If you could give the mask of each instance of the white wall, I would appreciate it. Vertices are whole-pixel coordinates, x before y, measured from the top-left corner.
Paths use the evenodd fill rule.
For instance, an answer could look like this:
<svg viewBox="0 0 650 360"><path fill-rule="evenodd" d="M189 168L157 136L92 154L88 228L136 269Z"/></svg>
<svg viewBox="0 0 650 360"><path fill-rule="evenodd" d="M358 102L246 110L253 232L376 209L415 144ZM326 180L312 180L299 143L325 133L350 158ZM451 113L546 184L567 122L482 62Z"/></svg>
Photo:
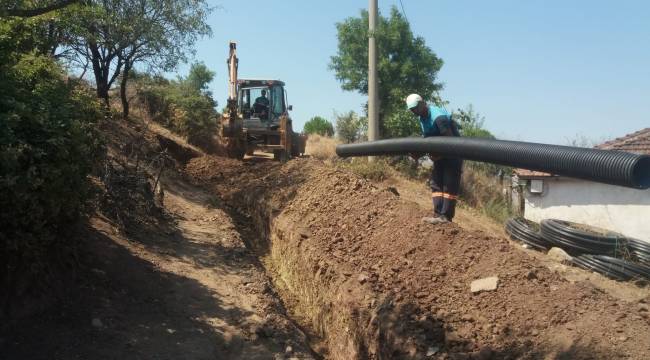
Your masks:
<svg viewBox="0 0 650 360"><path fill-rule="evenodd" d="M566 178L555 178L553 179L544 179L544 190L542 194L532 194L526 190L525 199L525 217L536 222L549 218L553 218L591 225L621 233L627 236L650 242L650 189L644 190L639 190Z"/></svg>

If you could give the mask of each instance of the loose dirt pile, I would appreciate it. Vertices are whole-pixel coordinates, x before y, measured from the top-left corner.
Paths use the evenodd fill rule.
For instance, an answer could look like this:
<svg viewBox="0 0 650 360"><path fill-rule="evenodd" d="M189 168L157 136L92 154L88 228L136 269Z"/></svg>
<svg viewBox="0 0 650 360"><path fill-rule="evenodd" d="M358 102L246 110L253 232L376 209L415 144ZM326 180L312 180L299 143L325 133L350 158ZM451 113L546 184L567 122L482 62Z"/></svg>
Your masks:
<svg viewBox="0 0 650 360"><path fill-rule="evenodd" d="M513 358L646 358L650 352L648 299L633 303L618 301L586 283L570 283L548 269L503 238L477 231L464 230L453 224L434 227L419 222L426 212L387 189L381 189L356 176L308 159L298 159L284 165L268 162L236 162L216 157L204 157L190 160L186 171L198 182L210 185L216 193L250 219L262 234L250 244L260 254L295 315L324 340L332 358ZM496 291L471 293L471 281L492 276L500 278Z"/></svg>

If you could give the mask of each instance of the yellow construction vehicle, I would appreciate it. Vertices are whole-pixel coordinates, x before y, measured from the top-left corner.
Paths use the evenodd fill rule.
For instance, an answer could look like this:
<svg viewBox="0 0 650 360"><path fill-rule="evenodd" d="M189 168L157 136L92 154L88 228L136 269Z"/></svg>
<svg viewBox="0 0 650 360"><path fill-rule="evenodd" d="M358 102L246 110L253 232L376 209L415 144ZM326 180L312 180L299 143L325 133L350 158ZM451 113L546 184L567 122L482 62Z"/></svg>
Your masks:
<svg viewBox="0 0 650 360"><path fill-rule="evenodd" d="M292 157L299 156L305 152L306 136L293 132L291 119L288 112L292 110L292 106L287 104L286 92L284 88L285 83L279 80L263 79L238 79L238 59L236 55L236 43L231 42L229 56L227 60L229 75L229 85L227 105L227 110L221 118L220 136L229 157L242 158L247 154L252 155L254 151L272 152L275 159L285 161Z"/></svg>

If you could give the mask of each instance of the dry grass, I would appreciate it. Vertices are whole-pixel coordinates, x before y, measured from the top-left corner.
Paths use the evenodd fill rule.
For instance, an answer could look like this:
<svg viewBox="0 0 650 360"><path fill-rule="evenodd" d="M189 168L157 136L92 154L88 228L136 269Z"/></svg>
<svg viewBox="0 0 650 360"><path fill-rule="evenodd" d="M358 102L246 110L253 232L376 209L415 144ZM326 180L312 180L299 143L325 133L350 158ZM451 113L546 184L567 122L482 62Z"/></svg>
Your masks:
<svg viewBox="0 0 650 360"><path fill-rule="evenodd" d="M502 192L502 187L498 182L497 177L486 172L485 170L474 168L466 162L463 170L463 174L461 180L461 199L463 199L464 203L503 224L513 214L507 199Z"/></svg>
<svg viewBox="0 0 650 360"><path fill-rule="evenodd" d="M322 160L333 160L337 158L335 150L336 146L340 143L333 138L329 137L322 136L315 134L310 134L307 141L306 148L306 153L314 158Z"/></svg>
<svg viewBox="0 0 650 360"><path fill-rule="evenodd" d="M390 167L390 165L383 159L379 158L372 162L369 162L367 157L355 157L357 158L346 159L346 161L341 161L337 163L338 166L347 169L364 178L375 181L383 181L392 177L396 176L396 171Z"/></svg>
<svg viewBox="0 0 650 360"><path fill-rule="evenodd" d="M365 178L376 181L381 181L390 177L395 171L390 167L385 159L379 158L374 162L368 162L367 157L362 157L342 159L336 155L336 146L341 143L334 138L314 134L310 134L307 141L306 148L306 153L312 157L318 159L334 163L339 167L349 170Z"/></svg>

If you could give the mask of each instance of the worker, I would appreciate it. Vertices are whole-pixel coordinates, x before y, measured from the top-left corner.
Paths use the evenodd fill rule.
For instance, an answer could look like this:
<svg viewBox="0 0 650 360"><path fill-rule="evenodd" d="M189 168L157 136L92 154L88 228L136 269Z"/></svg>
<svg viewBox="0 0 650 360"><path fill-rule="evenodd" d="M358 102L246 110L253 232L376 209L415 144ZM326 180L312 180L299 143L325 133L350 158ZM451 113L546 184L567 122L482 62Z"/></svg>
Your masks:
<svg viewBox="0 0 650 360"><path fill-rule="evenodd" d="M451 222L455 214L455 208L459 193L462 164L462 160L457 158L441 158L432 154L428 155L434 163L430 180L433 200L433 217L424 217L421 221L432 224L438 224ZM410 94L406 100L407 108L419 117L423 137L438 136L460 136L457 125L452 119L448 111L441 107L427 104L419 94ZM411 154L416 160L424 154Z"/></svg>
<svg viewBox="0 0 650 360"><path fill-rule="evenodd" d="M264 88L261 92L261 96L257 97L255 101L255 104L260 104L265 106L266 107L270 106L269 105L269 101L267 97L266 96L267 92Z"/></svg>
<svg viewBox="0 0 650 360"><path fill-rule="evenodd" d="M260 119L268 119L269 101L269 100L266 96L267 91L264 89L262 90L261 91L261 96L257 97L253 105L255 113L259 114Z"/></svg>

